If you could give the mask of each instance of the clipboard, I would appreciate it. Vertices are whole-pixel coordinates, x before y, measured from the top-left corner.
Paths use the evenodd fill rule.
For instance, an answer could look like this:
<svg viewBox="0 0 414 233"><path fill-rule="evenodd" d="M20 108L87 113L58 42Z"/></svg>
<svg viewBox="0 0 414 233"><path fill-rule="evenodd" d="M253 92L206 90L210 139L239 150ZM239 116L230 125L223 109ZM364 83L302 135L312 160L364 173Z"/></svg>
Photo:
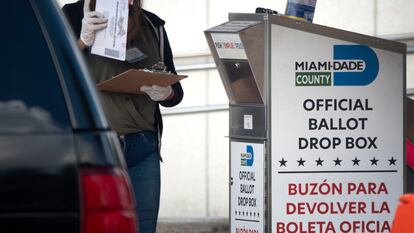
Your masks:
<svg viewBox="0 0 414 233"><path fill-rule="evenodd" d="M189 76L185 75L177 75L169 73L159 72L155 72L147 70L130 69L125 72L118 75L108 80L101 82L96 85L98 90L102 91L135 94L140 94L147 95L140 91L140 87L145 85L152 86L150 85L168 86L178 82L183 79Z"/></svg>

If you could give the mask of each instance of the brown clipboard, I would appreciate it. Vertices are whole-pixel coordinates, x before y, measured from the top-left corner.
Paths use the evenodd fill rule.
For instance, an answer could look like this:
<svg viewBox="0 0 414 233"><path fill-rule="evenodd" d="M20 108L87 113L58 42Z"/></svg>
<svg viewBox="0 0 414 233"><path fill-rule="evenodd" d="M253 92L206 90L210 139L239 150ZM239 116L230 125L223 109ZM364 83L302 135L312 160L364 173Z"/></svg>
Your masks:
<svg viewBox="0 0 414 233"><path fill-rule="evenodd" d="M130 69L125 72L118 75L112 78L99 83L97 85L98 90L110 92L114 92L136 94L146 94L139 91L140 87L146 85L150 86L153 85L164 86L168 86L178 82L189 76L183 75L177 75L169 73L155 72L143 70L134 69Z"/></svg>

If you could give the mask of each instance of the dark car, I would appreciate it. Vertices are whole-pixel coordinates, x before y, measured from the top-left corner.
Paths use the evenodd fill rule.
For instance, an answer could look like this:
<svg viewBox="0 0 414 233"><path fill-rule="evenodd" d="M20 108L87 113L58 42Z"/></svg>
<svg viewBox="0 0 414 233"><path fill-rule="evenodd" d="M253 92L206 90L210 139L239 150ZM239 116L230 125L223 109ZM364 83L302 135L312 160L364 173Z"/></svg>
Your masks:
<svg viewBox="0 0 414 233"><path fill-rule="evenodd" d="M0 104L0 232L9 233L17 232L56 233L131 233L136 232L136 219L130 185L122 153L117 136L111 131L103 115L92 83L74 39L56 3L50 0L13 0L2 2L0 18L1 37Z"/></svg>

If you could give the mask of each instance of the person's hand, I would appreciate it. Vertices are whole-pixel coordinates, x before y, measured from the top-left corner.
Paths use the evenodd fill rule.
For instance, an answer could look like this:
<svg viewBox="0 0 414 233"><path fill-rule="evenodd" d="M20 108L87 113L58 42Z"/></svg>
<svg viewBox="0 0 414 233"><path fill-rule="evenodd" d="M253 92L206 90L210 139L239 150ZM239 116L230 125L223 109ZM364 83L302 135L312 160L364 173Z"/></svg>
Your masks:
<svg viewBox="0 0 414 233"><path fill-rule="evenodd" d="M163 86L154 85L150 86L144 85L145 86L141 86L140 91L145 93L154 101L162 101L168 99L173 93L171 86L161 87Z"/></svg>
<svg viewBox="0 0 414 233"><path fill-rule="evenodd" d="M80 37L81 41L87 46L91 46L94 43L96 30L97 31L103 29L107 27L107 20L103 14L95 11L92 11L91 13L89 5L90 4L90 0L85 0L84 7L83 12L84 10L84 17L82 20L82 25Z"/></svg>

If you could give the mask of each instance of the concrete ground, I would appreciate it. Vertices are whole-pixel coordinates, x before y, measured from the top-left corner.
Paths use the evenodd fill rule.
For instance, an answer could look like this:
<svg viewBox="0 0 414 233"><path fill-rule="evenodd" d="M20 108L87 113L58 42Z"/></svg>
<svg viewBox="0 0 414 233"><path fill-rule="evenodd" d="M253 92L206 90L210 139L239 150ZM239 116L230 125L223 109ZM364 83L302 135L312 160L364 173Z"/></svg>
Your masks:
<svg viewBox="0 0 414 233"><path fill-rule="evenodd" d="M157 229L157 233L229 233L228 224L228 219L159 219Z"/></svg>

